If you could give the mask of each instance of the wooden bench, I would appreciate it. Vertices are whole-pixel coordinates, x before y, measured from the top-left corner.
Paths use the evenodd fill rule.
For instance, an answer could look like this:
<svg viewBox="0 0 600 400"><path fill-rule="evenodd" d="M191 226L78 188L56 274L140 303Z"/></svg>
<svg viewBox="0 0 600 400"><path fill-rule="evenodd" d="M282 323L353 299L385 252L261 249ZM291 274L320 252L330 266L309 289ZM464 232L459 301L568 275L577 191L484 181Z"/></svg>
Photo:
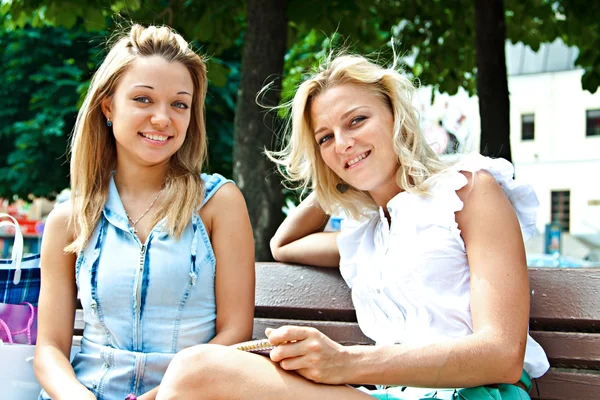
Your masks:
<svg viewBox="0 0 600 400"><path fill-rule="evenodd" d="M600 400L600 268L582 269L566 269L532 268L529 272L531 291L530 334L544 348L550 360L551 368L543 377L534 381L531 395L533 399L556 400ZM256 303L253 338L264 338L265 328L286 325L313 326L338 342L346 345L361 344L372 344L371 340L363 335L358 326L349 290L339 273L339 269L311 267L278 263L260 263L256 264ZM83 328L82 311L78 309L75 324L75 344L79 341Z"/></svg>
<svg viewBox="0 0 600 400"><path fill-rule="evenodd" d="M552 368L541 378L534 381L531 395L532 399L561 400L600 400L600 268L580 269L531 268L529 272L531 292L530 329L532 337L545 349ZM265 327L277 327L283 325L296 325L313 326L341 344L372 344L371 340L364 336L358 326L348 287L336 268L321 268L275 263L256 263L256 302L254 332L254 338L264 338Z"/></svg>

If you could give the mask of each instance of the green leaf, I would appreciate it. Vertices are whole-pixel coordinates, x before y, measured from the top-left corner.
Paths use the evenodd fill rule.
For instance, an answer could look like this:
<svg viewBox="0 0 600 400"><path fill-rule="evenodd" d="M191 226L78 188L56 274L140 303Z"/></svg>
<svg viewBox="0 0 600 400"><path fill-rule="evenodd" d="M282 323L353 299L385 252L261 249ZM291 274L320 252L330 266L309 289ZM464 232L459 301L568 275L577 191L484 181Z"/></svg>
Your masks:
<svg viewBox="0 0 600 400"><path fill-rule="evenodd" d="M227 67L222 65L214 59L210 59L207 63L207 76L210 83L217 87L224 87L227 82L227 78L230 71Z"/></svg>
<svg viewBox="0 0 600 400"><path fill-rule="evenodd" d="M193 33L196 40L198 40L202 42L206 42L210 41L213 32L213 28L211 18L208 13L204 13L200 19L197 23Z"/></svg>
<svg viewBox="0 0 600 400"><path fill-rule="evenodd" d="M106 25L106 19L101 9L96 9L89 7L86 12L84 23L85 29L89 31L99 31L104 29Z"/></svg>
<svg viewBox="0 0 600 400"><path fill-rule="evenodd" d="M586 71L582 77L582 88L588 91L593 94L597 91L598 87L600 87L600 68L594 69L596 70Z"/></svg>

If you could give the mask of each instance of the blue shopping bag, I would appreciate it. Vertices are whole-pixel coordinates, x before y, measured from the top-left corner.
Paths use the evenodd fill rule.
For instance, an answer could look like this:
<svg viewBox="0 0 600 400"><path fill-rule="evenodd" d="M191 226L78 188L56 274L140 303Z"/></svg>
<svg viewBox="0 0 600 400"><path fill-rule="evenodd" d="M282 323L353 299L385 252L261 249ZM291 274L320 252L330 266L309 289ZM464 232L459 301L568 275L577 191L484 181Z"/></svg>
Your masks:
<svg viewBox="0 0 600 400"><path fill-rule="evenodd" d="M13 217L4 213L0 213L0 227L7 226L13 226L15 231L15 237L10 259L0 259L0 303L15 304L20 304L26 302L36 306L38 302L40 286L40 255L36 254L23 257L23 235L17 220Z"/></svg>

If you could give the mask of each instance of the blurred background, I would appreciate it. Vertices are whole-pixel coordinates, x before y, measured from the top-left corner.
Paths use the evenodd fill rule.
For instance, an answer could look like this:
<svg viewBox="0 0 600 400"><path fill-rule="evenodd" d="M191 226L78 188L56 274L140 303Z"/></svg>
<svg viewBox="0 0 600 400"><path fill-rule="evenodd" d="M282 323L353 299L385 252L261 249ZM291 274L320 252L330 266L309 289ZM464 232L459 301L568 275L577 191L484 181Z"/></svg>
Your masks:
<svg viewBox="0 0 600 400"><path fill-rule="evenodd" d="M271 260L268 242L287 211L298 202L298 193L284 189L272 163L263 156L263 149L277 149L285 116L256 105L256 94L266 83L273 85L259 100L263 106L274 106L288 100L303 77L332 50L342 48L368 55L384 64L392 61L393 49L402 56L406 74L421 85L414 100L420 113L422 128L432 147L446 158L472 151L513 161L517 178L532 182L539 198L538 235L526 244L529 266L580 267L600 265L600 83L600 2L573 0L210 0L1 0L0 13L0 211L17 216L25 231L29 252L38 252L45 218L56 203L69 198L68 143L78 109L92 75L106 51L107 38L134 23L171 25L208 58L209 91L206 105L209 142L208 172L217 172L235 180L246 198L255 234L257 261ZM13 232L3 230L0 234L0 258L8 258ZM334 218L329 229L339 228L339 218Z"/></svg>

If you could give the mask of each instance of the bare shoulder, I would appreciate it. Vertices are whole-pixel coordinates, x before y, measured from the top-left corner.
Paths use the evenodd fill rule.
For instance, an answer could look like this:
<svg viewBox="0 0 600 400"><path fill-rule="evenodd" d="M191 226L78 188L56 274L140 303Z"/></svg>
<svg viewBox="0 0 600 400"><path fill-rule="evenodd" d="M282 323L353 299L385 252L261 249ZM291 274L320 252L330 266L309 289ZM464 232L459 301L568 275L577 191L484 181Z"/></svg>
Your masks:
<svg viewBox="0 0 600 400"><path fill-rule="evenodd" d="M467 172L463 172L468 181L464 187L456 192L463 202L463 206L462 210L456 213L456 220L462 232L464 237L468 230L480 232L483 225L495 226L497 230L507 227L511 232L515 229L515 233L519 228L518 221L513 207L500 185L490 173L486 171L480 171L473 173Z"/></svg>
<svg viewBox="0 0 600 400"><path fill-rule="evenodd" d="M214 194L200 210L200 215L207 225L207 229L211 230L215 223L219 224L219 220L229 224L233 221L237 220L241 217L247 218L248 213L245 200L243 194L235 184L228 182L218 189Z"/></svg>
<svg viewBox="0 0 600 400"><path fill-rule="evenodd" d="M69 200L56 205L50 213L48 218L64 220L68 220L71 216L73 210L72 206L72 202Z"/></svg>
<svg viewBox="0 0 600 400"><path fill-rule="evenodd" d="M240 190L235 184L228 182L218 189L202 208L207 210L212 215L224 211L233 211L238 208L243 207L244 211L246 209L246 205L244 197Z"/></svg>
<svg viewBox="0 0 600 400"><path fill-rule="evenodd" d="M502 189L493 176L488 172L484 170L480 170L475 172L465 171L459 172L467 178L467 184L456 192L457 194L464 204L466 205L478 198L490 195L503 195Z"/></svg>
<svg viewBox="0 0 600 400"><path fill-rule="evenodd" d="M70 222L71 217L73 210L71 201L66 201L55 206L48 216L46 221L44 231L52 231L52 235L57 235L66 238L74 238L74 230Z"/></svg>

